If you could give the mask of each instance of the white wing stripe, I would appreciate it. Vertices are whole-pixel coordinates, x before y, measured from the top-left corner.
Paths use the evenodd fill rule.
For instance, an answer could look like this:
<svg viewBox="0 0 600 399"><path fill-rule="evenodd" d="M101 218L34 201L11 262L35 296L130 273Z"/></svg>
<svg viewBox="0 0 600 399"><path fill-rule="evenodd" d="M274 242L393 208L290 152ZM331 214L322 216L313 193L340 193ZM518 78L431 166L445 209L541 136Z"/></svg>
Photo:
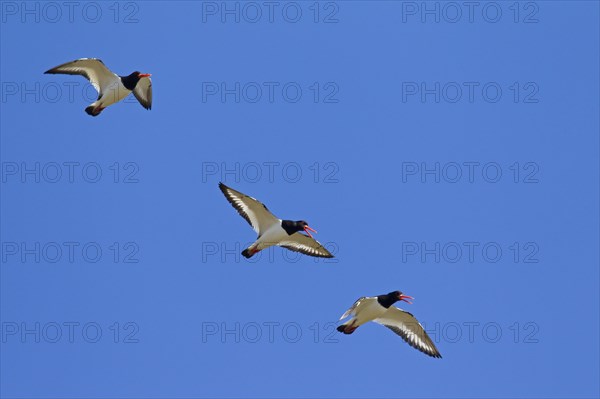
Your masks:
<svg viewBox="0 0 600 399"><path fill-rule="evenodd" d="M119 80L119 76L110 71L100 59L84 58L66 63L46 71L46 73L55 74L76 74L81 75L88 79L95 89L102 95L102 89L106 90L111 84L113 84Z"/></svg>
<svg viewBox="0 0 600 399"><path fill-rule="evenodd" d="M320 257L331 258L334 256L317 241L303 234L299 233L294 233L286 240L282 241L279 245L290 250L302 253L313 256Z"/></svg>
<svg viewBox="0 0 600 399"><path fill-rule="evenodd" d="M133 94L143 107L147 109L151 109L152 103L152 84L151 79L147 77L144 77L139 80L133 91Z"/></svg>
<svg viewBox="0 0 600 399"><path fill-rule="evenodd" d="M387 327L403 338L408 344L426 354L433 357L442 357L431 339L427 334L419 322L409 313L392 306L388 310L383 316L372 321L374 321Z"/></svg>
<svg viewBox="0 0 600 399"><path fill-rule="evenodd" d="M280 222L262 203L257 200L242 193L232 189L220 183L219 186L224 195L241 216L249 223L256 232L260 235L267 231L272 225Z"/></svg>

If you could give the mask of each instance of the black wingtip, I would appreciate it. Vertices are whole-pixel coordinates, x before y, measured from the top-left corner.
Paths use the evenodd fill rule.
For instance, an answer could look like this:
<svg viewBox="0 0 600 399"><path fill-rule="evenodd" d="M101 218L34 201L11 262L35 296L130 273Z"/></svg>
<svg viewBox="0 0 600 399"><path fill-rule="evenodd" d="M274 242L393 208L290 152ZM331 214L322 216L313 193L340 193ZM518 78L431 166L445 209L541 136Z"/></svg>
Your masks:
<svg viewBox="0 0 600 399"><path fill-rule="evenodd" d="M245 249L241 254L246 258L250 258L252 255L248 249Z"/></svg>
<svg viewBox="0 0 600 399"><path fill-rule="evenodd" d="M335 258L335 256L325 249L324 250L328 253L324 254L320 254L314 255L312 256L323 258Z"/></svg>

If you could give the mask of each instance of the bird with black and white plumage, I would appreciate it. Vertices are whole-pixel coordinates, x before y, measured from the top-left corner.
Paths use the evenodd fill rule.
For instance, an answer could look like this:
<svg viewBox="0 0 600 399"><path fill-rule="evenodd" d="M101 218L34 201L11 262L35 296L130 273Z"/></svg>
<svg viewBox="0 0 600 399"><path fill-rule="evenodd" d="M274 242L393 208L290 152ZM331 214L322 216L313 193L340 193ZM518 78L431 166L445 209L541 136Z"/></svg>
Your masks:
<svg viewBox="0 0 600 399"><path fill-rule="evenodd" d="M219 187L227 199L243 218L248 222L258 235L258 239L241 253L244 257L249 258L263 249L273 246L278 246L314 257L333 258L332 254L316 240L312 236L310 232L317 233L304 221L282 220L273 215L264 204L254 198L233 189L220 182ZM303 230L306 234L299 233Z"/></svg>
<svg viewBox="0 0 600 399"><path fill-rule="evenodd" d="M411 346L424 353L432 357L438 358L442 357L438 350L421 325L413 315L392 305L399 301L404 301L411 304L410 300L415 299L410 296L406 295L399 291L394 291L387 294L380 295L373 297L360 297L340 318L340 320L351 317L348 321L337 327L337 330L345 334L351 334L360 326L370 321L380 324L388 328L401 337Z"/></svg>
<svg viewBox="0 0 600 399"><path fill-rule="evenodd" d="M120 76L110 71L100 59L92 58L83 58L62 64L45 72L45 74L59 74L80 75L88 79L99 95L96 101L85 108L86 113L92 116L97 116L107 107L122 100L132 92L143 107L150 110L152 105L152 83L150 78L151 74L143 73L136 71L126 76Z"/></svg>

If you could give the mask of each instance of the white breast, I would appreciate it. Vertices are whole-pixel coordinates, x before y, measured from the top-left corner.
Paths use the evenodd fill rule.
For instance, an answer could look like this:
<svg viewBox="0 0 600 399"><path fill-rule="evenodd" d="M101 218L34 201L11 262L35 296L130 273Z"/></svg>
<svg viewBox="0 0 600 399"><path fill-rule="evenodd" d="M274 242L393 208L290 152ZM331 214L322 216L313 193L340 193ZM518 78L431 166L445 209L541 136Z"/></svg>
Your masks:
<svg viewBox="0 0 600 399"><path fill-rule="evenodd" d="M278 222L269 227L261 236L257 241L258 245L258 249L263 249L271 246L276 245L288 237L287 233L281 226L281 221Z"/></svg>
<svg viewBox="0 0 600 399"><path fill-rule="evenodd" d="M357 309L356 315L355 317L357 322L356 323L357 326L361 325L369 321L371 321L382 316L382 315L388 310L379 304L375 297L373 300L360 307L360 309Z"/></svg>
<svg viewBox="0 0 600 399"><path fill-rule="evenodd" d="M121 83L120 79L113 81L107 88L103 88L103 96L96 102L103 107L106 107L110 105L120 101L132 92L125 88Z"/></svg>

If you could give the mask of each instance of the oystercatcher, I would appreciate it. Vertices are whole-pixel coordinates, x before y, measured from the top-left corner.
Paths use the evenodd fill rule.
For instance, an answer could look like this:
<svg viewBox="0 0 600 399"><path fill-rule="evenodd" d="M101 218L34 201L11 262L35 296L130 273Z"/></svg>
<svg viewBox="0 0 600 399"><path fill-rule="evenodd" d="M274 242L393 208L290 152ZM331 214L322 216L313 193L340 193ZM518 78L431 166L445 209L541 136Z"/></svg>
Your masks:
<svg viewBox="0 0 600 399"><path fill-rule="evenodd" d="M227 199L238 212L252 227L258 234L258 239L241 253L244 257L249 258L263 249L273 246L279 246L314 257L333 258L332 254L313 238L310 232L317 233L304 221L282 220L273 215L264 204L253 198L235 190L219 182L219 187ZM299 232L304 231L307 235Z"/></svg>
<svg viewBox="0 0 600 399"><path fill-rule="evenodd" d="M90 58L84 58L65 63L49 70L44 74L60 74L81 75L88 79L95 89L98 91L99 95L95 102L85 108L86 113L92 116L98 116L106 107L122 100L133 91L134 95L143 107L149 110L152 104L152 83L150 78L151 74L143 73L136 71L126 76L120 76L110 71L100 59Z"/></svg>
<svg viewBox="0 0 600 399"><path fill-rule="evenodd" d="M345 334L351 334L361 325L367 322L372 321L387 327L400 336L411 346L432 357L438 358L442 357L433 342L413 315L392 305L398 301L403 301L412 304L409 300L415 298L402 294L399 290L374 297L361 297L341 316L340 320L353 316L348 321L337 327L337 330Z"/></svg>

